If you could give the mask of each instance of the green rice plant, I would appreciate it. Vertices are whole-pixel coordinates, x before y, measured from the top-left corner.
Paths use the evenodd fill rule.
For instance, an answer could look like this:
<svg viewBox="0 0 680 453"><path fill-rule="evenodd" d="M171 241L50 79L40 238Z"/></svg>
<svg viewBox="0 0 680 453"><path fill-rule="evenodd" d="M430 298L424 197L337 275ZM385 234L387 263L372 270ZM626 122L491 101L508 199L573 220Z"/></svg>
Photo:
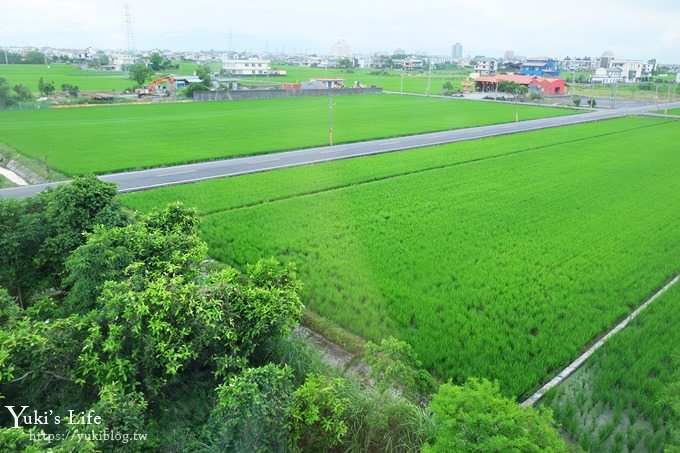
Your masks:
<svg viewBox="0 0 680 453"><path fill-rule="evenodd" d="M34 159L48 162L51 168L64 174L100 173L268 153L279 151L328 145L329 141L329 102L325 96L285 99L188 103L101 106L88 108L49 109L0 112L0 142L5 142L20 153ZM341 96L333 98L333 139L336 144L514 121L515 106L461 100L389 95ZM573 114L574 110L530 106L521 106L521 119L527 119Z"/></svg>
<svg viewBox="0 0 680 453"><path fill-rule="evenodd" d="M48 83L54 82L55 89L59 91L63 84L71 84L79 87L82 92L92 91L111 92L119 92L135 84L124 72L110 71L82 70L78 65L62 64L34 65L22 64L0 65L0 76L6 78L10 87L20 83L30 89L34 96L40 96L38 89L38 82L41 77Z"/></svg>
<svg viewBox="0 0 680 453"><path fill-rule="evenodd" d="M616 335L590 358L588 366L592 390L591 401L598 400L602 407L614 408L612 423L617 426L625 427L623 444L632 452L643 440L646 451L661 451L668 440L667 427L671 420L671 413L658 403L669 384L674 381L675 365L672 359L680 339L677 326L680 321L678 306L680 302L680 286L676 285L644 311L625 329ZM550 405L565 404L572 400L576 401L581 395L574 397L569 396L566 403L551 402ZM562 411L555 411L555 418L560 422L564 421Z"/></svg>
<svg viewBox="0 0 680 453"><path fill-rule="evenodd" d="M227 210L283 200L298 196L311 195L326 191L407 175L440 168L535 151L568 145L575 146L594 138L612 136L623 132L654 127L660 123L658 119L630 117L607 121L512 135L462 142L450 147L433 147L345 160L316 165L296 167L238 177L214 179L195 184L165 187L148 191L126 194L122 199L129 207L146 212L178 200L197 208L202 216Z"/></svg>
<svg viewBox="0 0 680 453"><path fill-rule="evenodd" d="M305 285L304 302L313 311L374 342L390 335L409 341L430 371L457 382L471 375L499 379L506 395L524 395L575 357L584 346L638 304L676 270L678 218L666 207L680 202L677 173L680 157L673 151L680 134L677 122L646 118L629 118L595 124L531 133L247 176L175 188L174 197L190 205L198 201L203 217L201 229L215 258L238 266L257 257L270 255L296 262ZM126 197L131 205L148 206L174 193L168 189Z"/></svg>

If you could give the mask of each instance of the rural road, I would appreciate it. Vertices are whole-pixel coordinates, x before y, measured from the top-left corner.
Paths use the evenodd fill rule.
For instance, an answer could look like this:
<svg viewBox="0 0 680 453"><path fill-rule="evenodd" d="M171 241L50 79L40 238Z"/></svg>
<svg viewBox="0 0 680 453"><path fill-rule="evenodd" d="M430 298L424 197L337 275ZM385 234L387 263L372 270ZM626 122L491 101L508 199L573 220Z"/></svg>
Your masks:
<svg viewBox="0 0 680 453"><path fill-rule="evenodd" d="M416 148L514 133L589 122L619 117L631 114L640 114L656 108L652 105L627 108L612 110L599 110L582 114L517 122L422 134L282 152L253 156L220 160L150 169L109 174L98 176L101 180L117 184L120 193L144 190L163 186L187 183L203 180L266 171L281 168ZM46 189L68 181L9 188L0 190L0 198L21 198L33 195ZM669 106L680 106L679 102Z"/></svg>

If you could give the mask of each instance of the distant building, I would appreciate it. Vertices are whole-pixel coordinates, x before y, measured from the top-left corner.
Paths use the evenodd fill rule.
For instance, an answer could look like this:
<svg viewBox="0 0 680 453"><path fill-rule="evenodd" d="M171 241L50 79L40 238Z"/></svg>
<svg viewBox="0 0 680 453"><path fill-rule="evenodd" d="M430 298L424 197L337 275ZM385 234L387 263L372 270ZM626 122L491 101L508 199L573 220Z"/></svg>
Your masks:
<svg viewBox="0 0 680 453"><path fill-rule="evenodd" d="M614 59L614 54L610 51L605 51L600 58L599 62L599 66L600 68L604 68L606 69L610 67L612 62Z"/></svg>
<svg viewBox="0 0 680 453"><path fill-rule="evenodd" d="M125 53L119 54L113 54L110 58L110 66L114 66L114 70L122 70L126 67L136 63L137 59L133 55Z"/></svg>
<svg viewBox="0 0 680 453"><path fill-rule="evenodd" d="M352 57L351 49L344 39L340 39L331 47L331 55L338 58L346 58L351 59Z"/></svg>
<svg viewBox="0 0 680 453"><path fill-rule="evenodd" d="M643 77L651 77L654 73L654 72L657 68L657 63L656 59L649 59L643 66Z"/></svg>
<svg viewBox="0 0 680 453"><path fill-rule="evenodd" d="M591 83L606 84L622 83L623 81L621 68L616 67L604 68L601 67L596 69L595 74L591 78Z"/></svg>
<svg viewBox="0 0 680 453"><path fill-rule="evenodd" d="M235 75L267 75L271 73L270 60L262 60L254 58L241 60L225 60L223 64L223 68L228 74Z"/></svg>
<svg viewBox="0 0 680 453"><path fill-rule="evenodd" d="M560 73L558 61L545 57L536 57L534 58L529 58L526 62L522 64L521 73L524 75L547 77L558 77Z"/></svg>
<svg viewBox="0 0 680 453"><path fill-rule="evenodd" d="M559 66L562 71L592 71L596 69L598 65L599 61L598 59L589 57L578 57L574 58L566 57L559 62Z"/></svg>
<svg viewBox="0 0 680 453"><path fill-rule="evenodd" d="M481 76L494 75L496 74L498 67L497 61L494 59L477 59L475 67L475 72Z"/></svg>
<svg viewBox="0 0 680 453"><path fill-rule="evenodd" d="M456 42L452 47L452 58L455 59L461 59L462 57L462 44L458 42Z"/></svg>
<svg viewBox="0 0 680 453"><path fill-rule="evenodd" d="M504 53L504 61L513 61L514 57L514 51L510 50L506 50Z"/></svg>
<svg viewBox="0 0 680 453"><path fill-rule="evenodd" d="M316 78L311 80L308 82L303 82L300 84L302 90L311 89L340 89L344 88L344 79L338 78Z"/></svg>
<svg viewBox="0 0 680 453"><path fill-rule="evenodd" d="M530 92L535 92L551 96L564 94L566 90L566 85L563 79L555 78L547 78L532 76L509 74L502 74L493 76L483 76L475 78L475 90L481 92L493 92L497 91L498 84L502 82L513 82L517 84L526 86Z"/></svg>

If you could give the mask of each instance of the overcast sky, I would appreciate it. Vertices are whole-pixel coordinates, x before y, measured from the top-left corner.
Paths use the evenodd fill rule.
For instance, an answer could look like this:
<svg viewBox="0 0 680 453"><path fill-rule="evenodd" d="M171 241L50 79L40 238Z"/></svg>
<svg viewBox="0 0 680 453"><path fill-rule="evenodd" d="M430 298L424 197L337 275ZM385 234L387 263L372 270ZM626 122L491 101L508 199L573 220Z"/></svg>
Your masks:
<svg viewBox="0 0 680 453"><path fill-rule="evenodd" d="M680 63L680 0L569 0L553 1L521 0L508 1L494 0L479 1L431 0L423 3L412 0L371 1L347 0L336 2L313 0L284 1L280 0L233 1L203 0L126 1L94 0L1 0L4 5L0 22L0 46L25 46L126 48L126 34L123 5L130 4L136 48L141 50L154 48L180 50L228 50L231 31L231 50L242 51L330 52L331 45L344 38L354 53L384 51L391 52L399 47L409 52L449 55L454 42L462 43L464 55L502 56L505 49L526 56L599 56L606 50L612 50L617 58L645 59L654 58L661 62Z"/></svg>

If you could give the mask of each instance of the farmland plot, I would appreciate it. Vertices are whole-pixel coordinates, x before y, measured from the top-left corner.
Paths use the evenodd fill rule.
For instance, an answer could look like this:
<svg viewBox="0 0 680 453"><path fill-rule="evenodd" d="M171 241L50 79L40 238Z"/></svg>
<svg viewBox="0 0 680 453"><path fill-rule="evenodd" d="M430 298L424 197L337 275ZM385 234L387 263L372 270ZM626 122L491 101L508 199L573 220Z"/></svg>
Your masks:
<svg viewBox="0 0 680 453"><path fill-rule="evenodd" d="M669 439L669 426L672 415L669 409L662 403L669 384L680 381L680 285L676 285L645 310L627 327L613 338L586 362L584 366L547 397L546 402L554 409L555 417L572 439L588 450L595 451L661 451L663 446Z"/></svg>
<svg viewBox="0 0 680 453"><path fill-rule="evenodd" d="M270 194L260 187L264 174L234 178L228 186L242 194L254 189L260 201L241 208L210 209L201 226L214 257L240 266L266 255L296 262L305 285L305 302L312 310L373 341L390 334L410 341L428 367L442 377L460 381L471 375L499 379L505 393L522 397L576 356L589 342L629 311L680 268L680 215L671 207L680 204L680 157L674 148L680 137L679 123L639 118L604 122L590 128L589 136L581 126L436 147L441 164L409 173L403 167L391 177L371 178L370 169L379 174L388 160L401 161L409 153L420 156L421 150L357 160L367 167L362 180L354 173L344 176L351 182L342 186L336 178L319 178L313 190L294 180L288 196L281 196L282 180L272 185ZM307 175L333 173L328 166L353 165L349 161L306 167ZM551 133L553 145L535 145ZM237 204L227 193L225 206Z"/></svg>
<svg viewBox="0 0 680 453"><path fill-rule="evenodd" d="M102 173L264 153L329 144L329 99L323 98L308 98L199 103L140 105L122 105L67 109L0 112L0 142L5 142L20 153L48 164L52 169L65 174ZM334 144L515 121L515 105L443 99L382 95L335 97L332 105ZM523 120L572 114L573 110L520 105L520 116Z"/></svg>

